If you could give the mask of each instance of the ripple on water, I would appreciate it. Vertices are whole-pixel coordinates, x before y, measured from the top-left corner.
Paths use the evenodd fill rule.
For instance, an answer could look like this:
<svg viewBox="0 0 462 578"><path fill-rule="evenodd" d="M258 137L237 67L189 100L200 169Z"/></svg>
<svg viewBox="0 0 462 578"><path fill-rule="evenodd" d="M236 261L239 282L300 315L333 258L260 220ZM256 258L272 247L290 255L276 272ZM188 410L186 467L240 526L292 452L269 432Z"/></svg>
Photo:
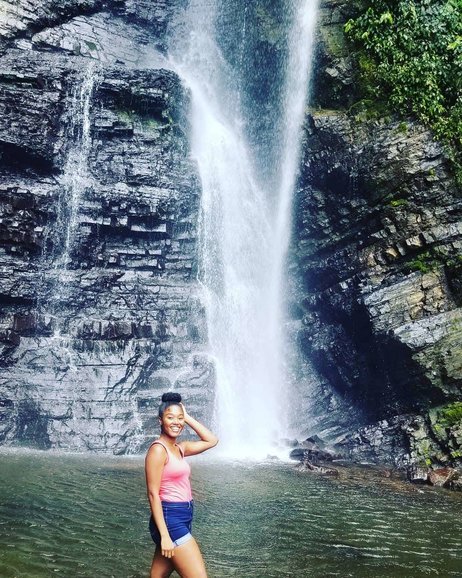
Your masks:
<svg viewBox="0 0 462 578"><path fill-rule="evenodd" d="M203 548L211 578L286 578L293 577L324 578L331 576L362 578L412 578L424 575L449 577L462 575L461 511L462 497L442 491L424 490L420 493L405 491L395 487L378 487L374 481L360 485L299 474L290 464L252 464L217 462L191 459L196 503L195 532ZM60 456L45 454L3 454L0 475L0 573L1 578L43 578L60 575L78 578L140 578L146 576L153 549L147 530L148 513L142 459Z"/></svg>

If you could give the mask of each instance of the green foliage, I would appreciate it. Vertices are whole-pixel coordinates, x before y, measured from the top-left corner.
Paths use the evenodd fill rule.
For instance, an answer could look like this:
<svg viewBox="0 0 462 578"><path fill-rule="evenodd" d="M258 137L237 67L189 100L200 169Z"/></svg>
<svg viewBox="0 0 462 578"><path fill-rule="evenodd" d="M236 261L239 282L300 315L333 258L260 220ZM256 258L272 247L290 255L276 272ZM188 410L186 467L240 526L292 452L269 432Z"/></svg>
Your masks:
<svg viewBox="0 0 462 578"><path fill-rule="evenodd" d="M408 265L411 271L419 271L422 273L428 273L436 268L440 264L429 251L421 253L414 259L408 263Z"/></svg>
<svg viewBox="0 0 462 578"><path fill-rule="evenodd" d="M355 19L346 23L345 32L358 48L358 64L360 72L360 86L365 98L374 101L386 102L391 109L404 115L411 114L433 129L435 136L447 145L462 184L462 0L366 0L367 9Z"/></svg>
<svg viewBox="0 0 462 578"><path fill-rule="evenodd" d="M406 206L408 203L409 202L405 199L394 199L390 201L390 206L394 208L397 208L402 206Z"/></svg>
<svg viewBox="0 0 462 578"><path fill-rule="evenodd" d="M435 247L430 250L419 253L415 259L409 261L407 265L411 271L419 271L423 273L428 273L444 266L449 277L458 279L462 272L462 255L455 255L449 256L441 251L438 247Z"/></svg>
<svg viewBox="0 0 462 578"><path fill-rule="evenodd" d="M173 126L173 119L168 112L163 111L160 117L149 116L148 114L141 114L135 110L123 109L116 109L114 110L120 122L127 125L140 127L144 130L167 130Z"/></svg>
<svg viewBox="0 0 462 578"><path fill-rule="evenodd" d="M415 448L421 460L421 464L429 467L432 465L435 455L434 449L429 439L427 437L422 439L416 440L416 446Z"/></svg>
<svg viewBox="0 0 462 578"><path fill-rule="evenodd" d="M438 408L437 413L437 423L441 426L450 428L462 422L462 402L456 402L449 405L442 407Z"/></svg>

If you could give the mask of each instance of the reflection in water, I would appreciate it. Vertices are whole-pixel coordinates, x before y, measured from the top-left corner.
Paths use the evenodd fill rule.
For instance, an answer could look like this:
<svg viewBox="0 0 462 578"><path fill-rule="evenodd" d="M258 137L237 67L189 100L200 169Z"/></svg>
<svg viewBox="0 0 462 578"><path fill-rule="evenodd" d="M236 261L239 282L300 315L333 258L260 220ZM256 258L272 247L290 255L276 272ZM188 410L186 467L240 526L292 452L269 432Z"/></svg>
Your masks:
<svg viewBox="0 0 462 578"><path fill-rule="evenodd" d="M461 494L403 485L394 486L377 478L369 481L324 479L297 472L291 464L211 462L192 458L196 508L195 533L202 546L211 578L277 578L296 577L323 578L330 576L362 578L411 578L425 576L460 577L462 567ZM139 578L147 576L153 549L147 529L148 507L145 492L142 459L27 453L2 453L0 476L0 577L5 578L42 578L56 576L99 578Z"/></svg>

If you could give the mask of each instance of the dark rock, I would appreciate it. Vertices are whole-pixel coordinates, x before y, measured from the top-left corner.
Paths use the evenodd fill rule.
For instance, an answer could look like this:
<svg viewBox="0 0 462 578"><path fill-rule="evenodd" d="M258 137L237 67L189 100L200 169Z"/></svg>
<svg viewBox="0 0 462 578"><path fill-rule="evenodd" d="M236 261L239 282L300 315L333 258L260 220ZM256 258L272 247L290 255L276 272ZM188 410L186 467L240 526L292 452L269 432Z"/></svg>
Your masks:
<svg viewBox="0 0 462 578"><path fill-rule="evenodd" d="M308 471L313 472L320 475L327 476L337 477L340 473L334 468L330 468L323 466L316 465L312 463L307 459L304 459L300 464L296 466L298 471Z"/></svg>
<svg viewBox="0 0 462 578"><path fill-rule="evenodd" d="M352 105L358 97L358 76L344 32L344 26L348 19L354 16L358 9L356 3L345 0L322 0L319 5L319 21L313 71L313 103L314 107L331 108L346 108Z"/></svg>
<svg viewBox="0 0 462 578"><path fill-rule="evenodd" d="M410 464L420 465L424 464L435 469L439 466L460 465L460 445L462 422L462 410L460 402L434 408L422 415L413 414L396 416L388 420L383 420L362 428L353 434L344 437L337 445L339 452L349 457L353 461L370 460L375 463L394 463L397 468L405 468Z"/></svg>
<svg viewBox="0 0 462 578"><path fill-rule="evenodd" d="M459 474L456 469L450 468L438 468L440 469L431 470L428 475L428 480L432 485L442 487L450 487L453 481L459 478Z"/></svg>
<svg viewBox="0 0 462 578"><path fill-rule="evenodd" d="M203 308L197 298L197 233L200 185L187 136L189 95L162 55L173 14L185 5L184 0L132 1L76 0L5 1L0 27L0 305L0 442L25 444L35 436L43 446L123 452L141 450L156 428L155 407L162 390L176 388L191 395L192 411L201 413L213 405L214 369L202 353L208 335ZM356 99L356 73L342 27L358 6L345 0L321 1L313 92L315 108L306 118L301 164L296 190L290 264L290 320L287 324L288 338L298 346L289 363L300 404L300 429L309 438L294 450L300 459L328 460L339 454L356 461L393 462L399 467L424 463L434 468L460 465L462 436L458 410L462 385L461 200L443 149L423 127L411 119L364 120L344 111ZM249 88L241 104L248 108L253 142L270 168L275 151L270 138L273 117L265 112L284 73L284 51L275 35L249 39L249 51L257 60L263 53L274 56L274 74L263 90L250 65L245 73ZM72 164L84 149L83 173L68 255L63 254L72 206L68 194ZM91 76L86 143L83 147L83 103L79 95ZM276 21L280 8L275 3L270 16ZM233 3L225 3L223 10L237 10ZM235 39L223 38L223 43L233 45Z"/></svg>
<svg viewBox="0 0 462 578"><path fill-rule="evenodd" d="M325 448L325 444L316 436L309 438L300 444L300 446L292 450L289 455L291 459L316 463L326 461L331 461L340 457L328 449L324 449L318 446L314 440L319 439L321 443Z"/></svg>
<svg viewBox="0 0 462 578"><path fill-rule="evenodd" d="M0 302L2 306L0 321L0 443L124 453L142 450L158 431L157 406L162 391L174 387L190 399L191 411L200 416L211 409L214 374L209 362L201 356L206 338L204 312L197 302L197 229L200 186L186 134L189 96L175 73L162 67L167 61L155 48L163 48L169 20L178 1L149 2L47 1L39 2L6 2L0 29L2 57L0 67L0 241ZM73 186L74 174L78 166L80 183ZM71 192L78 197L73 215ZM74 217L76 224L72 230L65 225ZM90 129L84 138L84 115ZM88 107L84 102L85 89L89 91ZM63 249L70 234L68 255Z"/></svg>
<svg viewBox="0 0 462 578"><path fill-rule="evenodd" d="M354 461L369 460L375 463L393 463L399 467L423 463L433 467L460 464L460 421L447 426L438 409L462 400L462 318L459 286L460 268L456 265L462 248L462 203L445 151L428 130L412 119L389 118L368 120L344 109L356 101L357 73L343 31L344 23L360 9L359 4L337 0L322 0L320 10L313 93L314 109L306 118L302 165L295 200L295 228L291 250L293 337L299 347L297 379L310 385L305 403L311 410L311 430L339 442L340 451Z"/></svg>
<svg viewBox="0 0 462 578"><path fill-rule="evenodd" d="M326 444L319 436L315 435L312 436L307 438L300 444L302 448L311 449L317 448L321 449L325 449L326 448Z"/></svg>
<svg viewBox="0 0 462 578"><path fill-rule="evenodd" d="M447 265L462 248L461 203L442 150L432 139L430 134L415 123L407 122L406 133L398 131L398 122L359 124L343 112L317 112L307 123L304 166L296 199L296 230L293 243L292 268L298 279L294 288L293 316L298 321L296 338L302 355L323 384L310 404L318 415L321 426L325 426L351 428L375 424L406 414L423 415L429 408L460 400L462 380L462 315L457 298L448 281ZM407 454L409 443L406 432L398 428L396 440L381 448L374 443L385 460L394 459L389 452ZM427 269L420 263L427 253L434 255Z"/></svg>
<svg viewBox="0 0 462 578"><path fill-rule="evenodd" d="M448 488L454 491L462 491L462 476L459 469L459 476L454 478L448 485Z"/></svg>

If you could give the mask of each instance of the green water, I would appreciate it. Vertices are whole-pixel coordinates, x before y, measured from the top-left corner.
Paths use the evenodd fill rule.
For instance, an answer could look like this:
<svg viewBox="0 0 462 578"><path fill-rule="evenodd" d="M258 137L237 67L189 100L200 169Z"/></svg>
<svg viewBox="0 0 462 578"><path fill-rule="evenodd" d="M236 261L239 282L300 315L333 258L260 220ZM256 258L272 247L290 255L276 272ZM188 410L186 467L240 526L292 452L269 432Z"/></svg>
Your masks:
<svg viewBox="0 0 462 578"><path fill-rule="evenodd" d="M427 576L449 577L462 575L462 495L442 490L387 483L376 478L368 481L324 479L296 471L293 465L269 463L257 465L203 461L191 458L196 506L194 532L203 550L210 578L240 577L245 578L331 577L408 578ZM145 495L142 459L4 452L0 456L0 578L41 578L55 576L98 578L147 578L153 549L147 529L148 510Z"/></svg>

